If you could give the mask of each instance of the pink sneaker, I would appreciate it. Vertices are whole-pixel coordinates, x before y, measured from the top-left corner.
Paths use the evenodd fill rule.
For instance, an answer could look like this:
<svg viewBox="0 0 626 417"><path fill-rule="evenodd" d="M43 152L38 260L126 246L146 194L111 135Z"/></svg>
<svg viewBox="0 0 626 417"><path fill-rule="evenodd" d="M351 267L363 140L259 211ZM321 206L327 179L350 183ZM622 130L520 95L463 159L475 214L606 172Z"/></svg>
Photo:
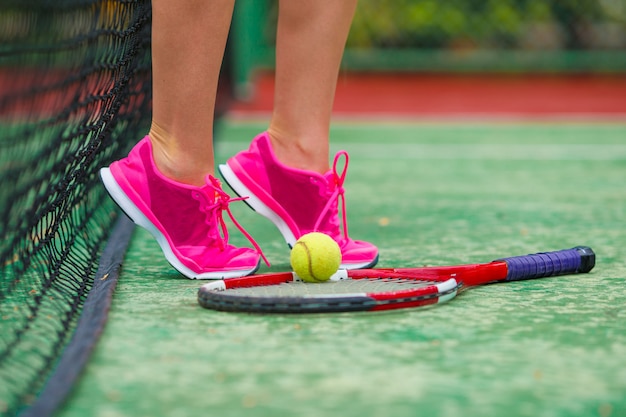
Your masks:
<svg viewBox="0 0 626 417"><path fill-rule="evenodd" d="M158 171L153 161L152 146L148 135L132 149L127 158L115 162L108 168L102 168L100 174L107 191L124 212L138 225L148 230L156 239L170 264L185 276L192 279L218 279L244 276L254 273L258 268L262 254L258 246L233 218L228 206L229 202L234 201L222 190L220 182L209 174L206 179L207 183L203 188L176 182L167 178ZM223 209L227 211L233 221L253 244L257 250L247 248L238 248L228 244L228 234L222 216Z"/></svg>
<svg viewBox="0 0 626 417"><path fill-rule="evenodd" d="M289 246L292 247L300 236L313 231L326 233L339 243L342 253L341 269L369 268L378 262L378 249L372 243L353 240L348 237L343 183L345 178L348 162L348 154L344 151L339 152L335 157L332 170L323 175L313 172L287 167L277 160L272 150L268 133L264 132L256 137L251 144L249 150L241 152L228 160L226 164L218 167L227 184L240 196L248 196L245 202L253 209L273 222L279 229ZM343 234L340 230L339 212L338 205L340 199L343 204ZM337 171L337 166L341 157L345 157L345 166L341 175Z"/></svg>

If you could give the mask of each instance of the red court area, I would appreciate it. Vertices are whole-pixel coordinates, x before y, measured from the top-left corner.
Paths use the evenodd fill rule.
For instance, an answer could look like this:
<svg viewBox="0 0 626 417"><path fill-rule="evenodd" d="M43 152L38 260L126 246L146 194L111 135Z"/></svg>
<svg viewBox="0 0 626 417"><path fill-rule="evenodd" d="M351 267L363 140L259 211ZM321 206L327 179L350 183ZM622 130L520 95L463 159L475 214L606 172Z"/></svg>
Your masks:
<svg viewBox="0 0 626 417"><path fill-rule="evenodd" d="M489 117L540 118L548 117L626 120L626 74L604 75L494 74L402 74L342 73L338 82L334 110L336 116L443 117ZM247 100L240 100L230 104L230 114L234 116L248 116L258 114L265 114L271 110L273 100L274 78L273 73L259 73L254 79L252 96Z"/></svg>

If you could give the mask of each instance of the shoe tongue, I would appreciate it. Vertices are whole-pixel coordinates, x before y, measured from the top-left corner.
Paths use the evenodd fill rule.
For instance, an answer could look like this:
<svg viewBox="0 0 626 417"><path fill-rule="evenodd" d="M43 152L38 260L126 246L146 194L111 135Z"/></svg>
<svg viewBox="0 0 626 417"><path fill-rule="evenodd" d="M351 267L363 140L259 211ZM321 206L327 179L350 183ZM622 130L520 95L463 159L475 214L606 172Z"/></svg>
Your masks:
<svg viewBox="0 0 626 417"><path fill-rule="evenodd" d="M200 188L209 201L213 202L217 201L220 197L221 183L218 179L209 174L205 177L206 184Z"/></svg>
<svg viewBox="0 0 626 417"><path fill-rule="evenodd" d="M210 174L207 174L205 178L206 186L217 189L221 189L222 188L221 181L217 178Z"/></svg>
<svg viewBox="0 0 626 417"><path fill-rule="evenodd" d="M323 177L326 182L329 189L334 189L336 185L335 175L333 171L331 170L329 171L323 175Z"/></svg>

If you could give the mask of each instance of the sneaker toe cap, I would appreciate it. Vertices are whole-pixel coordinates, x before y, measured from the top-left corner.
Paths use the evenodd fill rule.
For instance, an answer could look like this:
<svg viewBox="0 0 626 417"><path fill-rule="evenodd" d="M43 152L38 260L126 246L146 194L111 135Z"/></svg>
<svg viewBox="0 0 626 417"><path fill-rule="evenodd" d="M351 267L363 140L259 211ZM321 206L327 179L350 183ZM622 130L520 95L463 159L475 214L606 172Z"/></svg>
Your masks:
<svg viewBox="0 0 626 417"><path fill-rule="evenodd" d="M350 240L349 242L345 242L341 247L342 251L342 262L341 267L346 269L367 268L373 267L378 261L378 248L374 245L368 242Z"/></svg>

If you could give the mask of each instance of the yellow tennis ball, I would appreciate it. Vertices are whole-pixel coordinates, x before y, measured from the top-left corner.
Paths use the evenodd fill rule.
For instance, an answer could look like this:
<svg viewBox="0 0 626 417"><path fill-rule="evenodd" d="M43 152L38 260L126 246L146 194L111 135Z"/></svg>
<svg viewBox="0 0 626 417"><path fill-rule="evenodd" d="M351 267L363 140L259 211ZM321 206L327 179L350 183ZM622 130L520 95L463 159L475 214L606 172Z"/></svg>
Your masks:
<svg viewBox="0 0 626 417"><path fill-rule="evenodd" d="M326 281L337 271L341 263L341 252L337 243L329 236L325 234L317 232L311 232L300 237L296 242L291 251L290 257L291 265L294 271L303 281L316 283Z"/></svg>

